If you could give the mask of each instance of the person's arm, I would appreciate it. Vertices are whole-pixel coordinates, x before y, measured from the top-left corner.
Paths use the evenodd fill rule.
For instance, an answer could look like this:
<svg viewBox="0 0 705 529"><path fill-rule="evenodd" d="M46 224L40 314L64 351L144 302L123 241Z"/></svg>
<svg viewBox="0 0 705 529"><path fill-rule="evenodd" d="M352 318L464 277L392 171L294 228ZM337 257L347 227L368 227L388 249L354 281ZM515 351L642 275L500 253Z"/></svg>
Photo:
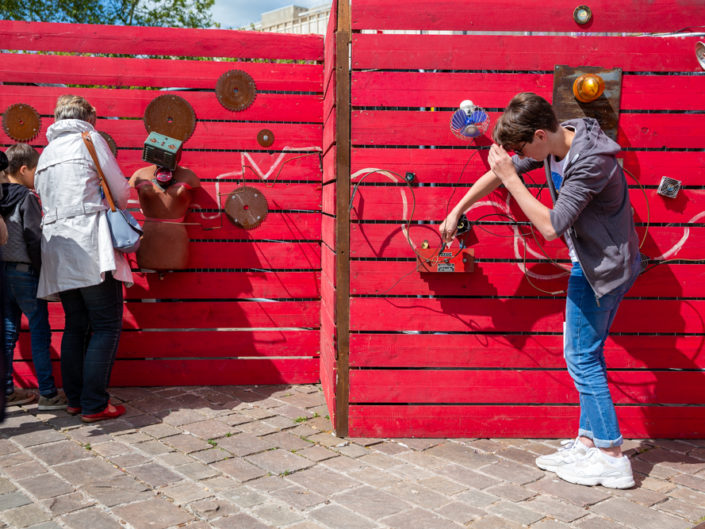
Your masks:
<svg viewBox="0 0 705 529"><path fill-rule="evenodd" d="M38 199L31 191L27 195L20 206L20 213L22 218L23 228L23 237L25 242L27 253L30 259L32 266L38 275L41 269L41 226L42 214Z"/></svg>
<svg viewBox="0 0 705 529"><path fill-rule="evenodd" d="M130 187L128 181L123 174L107 143L98 131L91 134L99 161L114 201L117 207L123 209L127 207L130 191Z"/></svg>
<svg viewBox="0 0 705 529"><path fill-rule="evenodd" d="M0 246L4 245L7 243L8 239L8 232L7 227L2 217L0 217Z"/></svg>
<svg viewBox="0 0 705 529"><path fill-rule="evenodd" d="M544 205L530 193L520 178L508 153L499 145L493 144L490 150L488 161L493 172L512 196L524 213L545 239L549 241L558 237L550 218L550 209Z"/></svg>
<svg viewBox="0 0 705 529"><path fill-rule="evenodd" d="M446 218L439 227L439 229L443 242L447 244L451 242L455 234L460 216L470 208L474 203L483 198L499 187L502 183L500 179L490 170L479 178L449 213Z"/></svg>

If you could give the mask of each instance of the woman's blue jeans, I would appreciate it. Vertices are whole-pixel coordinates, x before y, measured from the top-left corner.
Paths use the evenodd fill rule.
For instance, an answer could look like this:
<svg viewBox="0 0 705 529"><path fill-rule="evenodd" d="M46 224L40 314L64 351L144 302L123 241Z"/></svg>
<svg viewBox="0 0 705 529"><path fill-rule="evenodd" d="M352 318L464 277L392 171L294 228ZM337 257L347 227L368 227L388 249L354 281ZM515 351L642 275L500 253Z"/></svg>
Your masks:
<svg viewBox="0 0 705 529"><path fill-rule="evenodd" d="M573 263L567 292L566 311L566 325L564 339L564 354L569 372L579 393L580 409L579 435L592 439L595 445L600 448L619 447L623 442L608 385L606 367L603 348L610 328L620 303L632 284L633 280L605 295L597 302L593 291L578 263Z"/></svg>
<svg viewBox="0 0 705 529"><path fill-rule="evenodd" d="M9 262L2 262L4 286L4 350L6 366L5 393L10 394L14 391L13 376L13 360L14 350L19 337L21 318L23 312L27 317L30 331L32 358L37 378L40 396L53 397L57 392L53 375L50 354L51 331L49 323L47 302L37 298L38 276L28 264Z"/></svg>
<svg viewBox="0 0 705 529"><path fill-rule="evenodd" d="M104 281L97 285L61 292L60 296L65 314L65 327L61 347L61 367L64 390L70 407L80 407L83 414L94 414L103 411L109 403L109 395L107 389L121 334L123 309L123 294L121 282L114 279L110 273L106 273Z"/></svg>

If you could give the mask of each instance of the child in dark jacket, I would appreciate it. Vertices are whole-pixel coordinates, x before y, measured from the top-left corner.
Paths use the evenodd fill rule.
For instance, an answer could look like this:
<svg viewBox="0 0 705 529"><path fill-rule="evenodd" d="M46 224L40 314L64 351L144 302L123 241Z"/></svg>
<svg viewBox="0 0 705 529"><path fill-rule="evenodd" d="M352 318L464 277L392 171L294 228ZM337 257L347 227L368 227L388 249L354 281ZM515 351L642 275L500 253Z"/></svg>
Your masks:
<svg viewBox="0 0 705 529"><path fill-rule="evenodd" d="M16 144L7 149L8 166L5 172L8 182L2 183L2 197L0 201L0 211L8 230L8 241L2 248L2 257L4 320L5 383L6 405L11 406L31 403L37 399L33 392L14 388L12 370L14 350L19 336L21 314L25 314L29 322L33 363L35 367L40 394L38 410L62 409L66 407L65 397L58 393L53 376L50 349L51 332L49 324L47 302L37 298L38 279L41 267L41 208L37 197L31 190L34 186L34 177L39 155L35 149L26 144Z"/></svg>

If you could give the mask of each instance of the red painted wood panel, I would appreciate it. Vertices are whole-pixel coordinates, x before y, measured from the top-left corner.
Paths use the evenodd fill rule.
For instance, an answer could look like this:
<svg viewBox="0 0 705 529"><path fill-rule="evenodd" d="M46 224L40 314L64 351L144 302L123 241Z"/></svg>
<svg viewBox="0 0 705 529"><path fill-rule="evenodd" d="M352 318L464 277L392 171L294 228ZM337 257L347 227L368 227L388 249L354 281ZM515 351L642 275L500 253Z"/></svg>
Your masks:
<svg viewBox="0 0 705 529"><path fill-rule="evenodd" d="M176 272L162 274L133 272L134 286L126 290L125 298L130 300L147 299L173 299L175 295L181 300L189 299L256 298L290 299L319 297L320 289L321 273L316 271L298 272Z"/></svg>
<svg viewBox="0 0 705 529"><path fill-rule="evenodd" d="M206 330L172 329L149 331L125 331L121 334L118 351L118 358L126 359L177 358L193 358L197 359L267 357L318 357L320 332L313 330L241 330L237 331L221 330L217 332ZM31 346L29 332L22 332L14 359L31 361ZM63 332L59 331L52 332L51 348L52 358L58 359Z"/></svg>
<svg viewBox="0 0 705 529"><path fill-rule="evenodd" d="M201 30L159 27L118 26L27 22L17 21L0 21L0 39L6 49L15 50L59 51L109 54L160 55L196 57L227 57L321 61L323 57L323 37L316 35L277 34L257 32L209 29Z"/></svg>
<svg viewBox="0 0 705 529"><path fill-rule="evenodd" d="M351 225L351 257L356 258L416 258L414 253L402 231L402 224L362 224L356 223ZM705 256L705 231L701 224L682 227L660 226L649 226L645 242L641 249L642 253L652 258L665 256L671 259L693 259L702 260ZM510 259L523 261L524 243L523 239L517 241L517 246L514 245L514 229L508 225L499 225L495 226L483 225L487 231L473 228L478 240L473 246L476 258L487 259ZM413 245L419 247L424 240L428 240L431 247L437 247L441 244L437 224L411 225L409 232ZM554 259L568 259L567 249L561 239L541 244L548 256ZM527 256L531 255L531 250L540 252L541 248L536 245L532 237L527 236ZM637 226L637 233L642 241L646 226ZM493 209L486 207L484 213L490 213Z"/></svg>
<svg viewBox="0 0 705 529"><path fill-rule="evenodd" d="M317 358L309 359L293 359L211 360L150 360L146 361L116 360L110 381L110 386L153 386L198 385L289 384L304 384L317 383L319 379ZM16 363L16 383L21 387L36 387L36 378L30 363ZM54 376L59 386L61 383L60 370L57 361L54 366Z"/></svg>
<svg viewBox="0 0 705 529"><path fill-rule="evenodd" d="M203 208L208 208L212 205L211 200L215 203L219 193L221 197L221 205L226 204L226 195L230 193L243 184L260 190L267 201L269 211L284 210L298 210L321 211L321 193L322 187L320 183L300 183L256 181L243 182L242 180L221 179L216 182L210 181L201 181L201 189L193 191L193 202L197 203ZM207 216L213 213L206 213Z"/></svg>
<svg viewBox="0 0 705 529"><path fill-rule="evenodd" d="M541 438L572 437L578 425L579 411L578 406L524 406L520 405L504 406L440 406L436 405L420 406L374 406L356 405L350 407L349 435L353 437L515 437ZM705 433L705 407L701 406L617 406L617 414L623 436L627 438L702 438Z"/></svg>
<svg viewBox="0 0 705 529"><path fill-rule="evenodd" d="M410 211L411 203L415 201L415 220L432 220L441 221L470 188L455 187L415 187L412 192L408 186L383 187L360 185L355 193L351 218L368 221L373 220L408 220ZM667 223L686 223L705 217L705 190L701 189L682 190L675 199L664 197L658 194L656 189L644 189L636 187L631 189L630 198L636 222ZM502 189L493 195L493 200L508 204L507 211L518 220L527 220L514 200L505 198L508 194ZM539 189L535 188L530 190L545 206L552 207L552 202L548 190L544 188L539 195ZM483 208L475 208L468 217L472 220L484 214ZM404 217L404 197L409 205L406 217ZM498 217L490 220L503 220Z"/></svg>
<svg viewBox="0 0 705 529"><path fill-rule="evenodd" d="M218 78L224 73L232 69L244 70L254 78L257 91L279 90L321 92L322 66L315 64L290 64L284 63L199 61L164 59L151 59L32 54L4 54L0 69L1 78L26 83L59 83L85 85L103 85L115 87L141 87L214 89Z"/></svg>
<svg viewBox="0 0 705 529"><path fill-rule="evenodd" d="M510 404L579 403L578 394L567 370L352 370L350 374L350 402L358 404L367 403L395 403ZM705 381L705 371L624 371L607 372L614 404L705 404L705 394L701 389Z"/></svg>
<svg viewBox="0 0 705 529"><path fill-rule="evenodd" d="M647 5L637 0L628 0L617 4L608 0L598 0L589 3L593 16L590 24L580 25L573 20L573 12L577 4L571 0L554 0L550 2L505 0L491 2L467 2L455 0L435 0L432 5L422 0L414 0L392 3L375 0L354 0L351 11L353 29L404 30L500 31L601 32L660 32L677 31L690 26L697 20L705 17L705 7L697 0L678 1L664 0L651 1Z"/></svg>
<svg viewBox="0 0 705 529"><path fill-rule="evenodd" d="M352 261L351 266L351 291L354 296L373 295L468 296L549 296L549 292L563 291L567 288L568 271L551 263L496 262L476 262L473 273L460 274L415 272L415 262L379 261ZM639 278L628 293L628 297L705 297L705 284L702 264L664 264L656 266ZM526 267L531 275L528 280L524 271ZM567 262L562 264L566 267L570 266Z"/></svg>
<svg viewBox="0 0 705 529"><path fill-rule="evenodd" d="M408 171L414 172L417 181L427 183L470 184L489 169L487 162L487 150L482 150L475 154L474 144L468 144L469 148L449 149L385 148L358 148L352 150L352 174L357 175L352 182L357 181L372 169L376 168L395 172L402 176ZM662 176L669 176L682 180L684 185L700 186L702 182L701 172L705 164L705 152L633 151L623 151L619 156L624 159L624 167L629 171L644 185L658 185ZM380 174L371 174L365 178L365 183L389 183L390 179ZM545 182L544 174L540 170L533 173L535 182ZM629 186L638 187L635 181L627 174ZM450 120L450 111L446 115Z"/></svg>
<svg viewBox="0 0 705 529"><path fill-rule="evenodd" d="M351 303L351 331L426 331L455 332L558 333L563 331L564 299L540 299L412 298L352 298ZM705 333L705 322L701 316L705 308L705 300L677 300L625 299L621 304L611 330L618 333ZM395 315L387 319L379 317L386 314Z"/></svg>
<svg viewBox="0 0 705 529"><path fill-rule="evenodd" d="M609 68L621 68L626 72L656 71L661 72L701 72L694 50L699 37L611 37L605 42L605 37L589 36L533 36L529 39L524 36L499 35L490 37L486 35L418 35L396 34L353 34L352 68L357 70L368 69L517 70L541 70L552 71L556 64L565 64L568 59L571 64Z"/></svg>
<svg viewBox="0 0 705 529"><path fill-rule="evenodd" d="M281 243L259 242L234 242L191 242L188 268L263 269L297 269L316 270L320 269L320 243L305 243L285 242Z"/></svg>
<svg viewBox="0 0 705 529"><path fill-rule="evenodd" d="M194 109L198 120L211 120L232 121L231 125L237 127L241 121L293 122L322 122L322 112L319 96L314 94L258 94L251 106L239 112L232 112L220 104L214 91L178 91L169 93L185 99ZM133 89L75 88L38 87L5 85L0 87L0 108L6 108L12 104L23 103L33 106L39 114L49 116L53 115L58 96L68 93L85 97L96 109L99 117L125 117L142 119L147 107L155 98L165 95L163 91ZM276 137L271 149L280 149L285 145L281 142L286 139ZM270 127L267 123L260 128ZM54 121L49 118L45 118L50 123Z"/></svg>
<svg viewBox="0 0 705 529"><path fill-rule="evenodd" d="M408 111L365 111L353 111L351 128L352 144L358 146L369 146L392 145L462 146L468 143L453 136L449 128L449 113ZM705 147L705 132L698 126L703 117L698 114L621 114L617 140L622 147L658 149L662 148L677 149ZM491 144L490 134L482 137L480 144ZM492 124L499 117L499 113L489 112Z"/></svg>
<svg viewBox="0 0 705 529"><path fill-rule="evenodd" d="M470 96L476 104L485 108L504 108L516 93L524 91L534 92L551 102L553 95L554 78L553 73L538 74L518 73L394 72L357 71L352 74L352 104L357 106L396 107L457 108L459 103ZM642 75L624 74L622 82L620 110L704 110L705 102L699 94L705 93L705 77L688 75ZM573 61L565 60L570 65Z"/></svg>
<svg viewBox="0 0 705 529"><path fill-rule="evenodd" d="M352 367L412 368L416 367L433 368L493 368L497 369L514 368L565 368L562 333L552 335L502 334L351 334L350 363ZM703 336L653 335L627 335L611 334L605 345L605 356L607 367L611 369L676 369L705 370L705 356L702 352L705 341Z"/></svg>

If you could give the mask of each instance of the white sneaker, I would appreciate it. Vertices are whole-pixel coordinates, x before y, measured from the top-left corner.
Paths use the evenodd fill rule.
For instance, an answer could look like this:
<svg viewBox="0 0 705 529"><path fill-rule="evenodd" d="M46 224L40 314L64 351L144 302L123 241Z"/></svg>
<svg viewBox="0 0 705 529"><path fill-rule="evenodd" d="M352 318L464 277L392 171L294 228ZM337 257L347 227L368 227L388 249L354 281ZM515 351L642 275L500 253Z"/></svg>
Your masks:
<svg viewBox="0 0 705 529"><path fill-rule="evenodd" d="M584 456L587 452L589 448L577 438L572 440L567 440L561 441L561 447L554 453L537 457L535 461L536 465L540 468L547 471L556 472L557 468L573 462L578 458Z"/></svg>
<svg viewBox="0 0 705 529"><path fill-rule="evenodd" d="M623 489L634 487L635 483L630 462L626 455L619 458L611 458L605 455L597 448L590 448L587 453L570 464L564 465L557 469L556 473L559 478L572 483L591 486L600 485L610 488Z"/></svg>

